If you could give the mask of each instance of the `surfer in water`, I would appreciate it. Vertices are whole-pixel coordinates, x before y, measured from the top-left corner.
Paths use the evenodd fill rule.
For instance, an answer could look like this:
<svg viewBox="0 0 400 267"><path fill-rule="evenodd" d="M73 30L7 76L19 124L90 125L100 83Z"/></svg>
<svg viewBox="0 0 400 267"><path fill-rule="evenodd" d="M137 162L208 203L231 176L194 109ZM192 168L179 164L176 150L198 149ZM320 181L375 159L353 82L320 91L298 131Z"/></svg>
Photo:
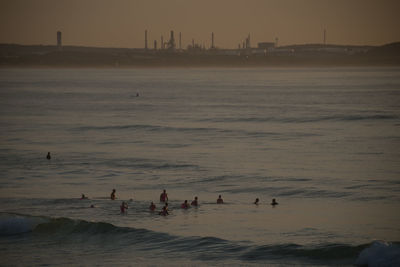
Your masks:
<svg viewBox="0 0 400 267"><path fill-rule="evenodd" d="M159 215L165 216L169 215L168 208L168 203L165 203L164 207L162 209L159 213Z"/></svg>
<svg viewBox="0 0 400 267"><path fill-rule="evenodd" d="M217 200L217 204L223 204L224 202L220 194Z"/></svg>
<svg viewBox="0 0 400 267"><path fill-rule="evenodd" d="M51 158L50 152L49 151L46 157L49 161Z"/></svg>
<svg viewBox="0 0 400 267"><path fill-rule="evenodd" d="M184 209L188 209L189 207L188 201L186 200L185 199L184 203L181 204L181 208Z"/></svg>
<svg viewBox="0 0 400 267"><path fill-rule="evenodd" d="M162 193L160 195L160 202L167 202L168 200L168 196L165 189L164 189Z"/></svg>
<svg viewBox="0 0 400 267"><path fill-rule="evenodd" d="M116 194L116 190L114 189L113 189L111 194L110 197L111 200L115 200L116 199L115 192Z"/></svg>
<svg viewBox="0 0 400 267"><path fill-rule="evenodd" d="M152 201L149 208L151 210L149 211L154 211L156 208L156 206Z"/></svg>
<svg viewBox="0 0 400 267"><path fill-rule="evenodd" d="M255 202L253 203L256 205L260 204L259 203L259 198L256 198Z"/></svg>
<svg viewBox="0 0 400 267"><path fill-rule="evenodd" d="M271 204L273 207L277 205L279 204L277 203L275 198L273 199L272 200Z"/></svg>
<svg viewBox="0 0 400 267"><path fill-rule="evenodd" d="M198 198L196 195L194 199L191 203L191 206L198 206Z"/></svg>
<svg viewBox="0 0 400 267"><path fill-rule="evenodd" d="M128 212L126 211L128 208L128 206L126 202L125 204L124 200L121 204L120 208L121 214L125 214Z"/></svg>
<svg viewBox="0 0 400 267"><path fill-rule="evenodd" d="M89 198L84 195L86 194L82 194L81 196L81 200L87 199Z"/></svg>

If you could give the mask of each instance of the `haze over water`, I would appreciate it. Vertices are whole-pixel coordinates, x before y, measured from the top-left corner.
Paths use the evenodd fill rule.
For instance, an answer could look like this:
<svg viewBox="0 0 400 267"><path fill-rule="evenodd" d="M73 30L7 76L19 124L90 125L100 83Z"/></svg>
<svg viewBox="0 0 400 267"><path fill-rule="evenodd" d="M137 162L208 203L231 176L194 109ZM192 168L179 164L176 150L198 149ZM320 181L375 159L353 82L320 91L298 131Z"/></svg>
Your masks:
<svg viewBox="0 0 400 267"><path fill-rule="evenodd" d="M2 174L0 180L0 244L6 265L42 265L111 264L121 266L140 264L206 265L231 264L280 264L351 265L355 263L371 263L379 256L387 263L398 264L400 233L399 198L400 134L400 68L265 68L254 69L183 69L0 69L0 168ZM165 218L147 210L153 200L160 211L159 195L164 188L168 191L171 214ZM182 211L179 206L186 198L190 202L195 196L199 197L200 207ZM128 215L119 215L119 206L122 200L129 201ZM108 200L113 187L117 192L117 201ZM221 193L226 203L222 205L214 204ZM269 204L274 197L280 204L274 208ZM394 244L372 243L376 240L383 240ZM52 155L51 161L44 158L49 150ZM83 192L90 200L79 200ZM258 206L252 204L256 198L261 198Z"/></svg>

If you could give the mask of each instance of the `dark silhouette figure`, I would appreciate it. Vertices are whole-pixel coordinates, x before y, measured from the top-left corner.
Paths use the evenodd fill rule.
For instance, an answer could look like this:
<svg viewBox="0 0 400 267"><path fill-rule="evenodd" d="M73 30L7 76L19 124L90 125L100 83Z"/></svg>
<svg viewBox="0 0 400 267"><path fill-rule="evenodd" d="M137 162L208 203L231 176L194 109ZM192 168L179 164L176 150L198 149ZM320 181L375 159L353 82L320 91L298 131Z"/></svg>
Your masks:
<svg viewBox="0 0 400 267"><path fill-rule="evenodd" d="M259 199L257 197L254 203L254 204L258 205L259 203Z"/></svg>
<svg viewBox="0 0 400 267"><path fill-rule="evenodd" d="M81 196L81 200L86 199L87 199L89 198L84 195L86 194L82 194Z"/></svg>
<svg viewBox="0 0 400 267"><path fill-rule="evenodd" d="M164 189L160 196L160 202L167 202L168 200L168 196L165 189Z"/></svg>
<svg viewBox="0 0 400 267"><path fill-rule="evenodd" d="M168 203L165 203L164 207L162 209L159 213L161 215L165 216L169 215L168 208Z"/></svg>
<svg viewBox="0 0 400 267"><path fill-rule="evenodd" d="M123 201L120 207L121 214L126 214L128 207L127 203L126 203Z"/></svg>
<svg viewBox="0 0 400 267"><path fill-rule="evenodd" d="M223 204L224 202L220 194L217 200L217 204Z"/></svg>
<svg viewBox="0 0 400 267"><path fill-rule="evenodd" d="M272 200L271 205L274 206L279 204L277 203L275 198L273 199Z"/></svg>
<svg viewBox="0 0 400 267"><path fill-rule="evenodd" d="M198 198L197 195L191 203L192 206L198 206Z"/></svg>
<svg viewBox="0 0 400 267"><path fill-rule="evenodd" d="M49 161L51 158L50 152L49 151L46 157Z"/></svg>
<svg viewBox="0 0 400 267"><path fill-rule="evenodd" d="M116 191L117 190L113 189L111 194L110 197L111 200L115 200L116 196L115 195Z"/></svg>
<svg viewBox="0 0 400 267"><path fill-rule="evenodd" d="M181 204L181 208L184 209L188 209L189 207L188 201L186 200L185 199L184 203Z"/></svg>
<svg viewBox="0 0 400 267"><path fill-rule="evenodd" d="M156 206L152 201L149 208L152 212L153 211L156 209Z"/></svg>

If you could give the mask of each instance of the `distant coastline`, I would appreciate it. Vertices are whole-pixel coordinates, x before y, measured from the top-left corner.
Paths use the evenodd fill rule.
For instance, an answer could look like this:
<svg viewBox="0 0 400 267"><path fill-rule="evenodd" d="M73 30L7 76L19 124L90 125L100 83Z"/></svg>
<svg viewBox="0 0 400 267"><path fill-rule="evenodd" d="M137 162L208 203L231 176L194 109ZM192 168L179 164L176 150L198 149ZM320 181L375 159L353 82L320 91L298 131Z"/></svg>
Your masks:
<svg viewBox="0 0 400 267"><path fill-rule="evenodd" d="M288 67L307 66L314 67L319 66L323 67L348 66L400 66L400 42L378 46L354 46L313 44L303 45L296 45L280 47L271 51L256 49L236 49L216 49L189 51L185 50L161 50L126 48L106 48L71 46L63 46L61 50L56 46L34 45L0 44L0 68L15 67L84 67L119 67L123 68L136 67Z"/></svg>

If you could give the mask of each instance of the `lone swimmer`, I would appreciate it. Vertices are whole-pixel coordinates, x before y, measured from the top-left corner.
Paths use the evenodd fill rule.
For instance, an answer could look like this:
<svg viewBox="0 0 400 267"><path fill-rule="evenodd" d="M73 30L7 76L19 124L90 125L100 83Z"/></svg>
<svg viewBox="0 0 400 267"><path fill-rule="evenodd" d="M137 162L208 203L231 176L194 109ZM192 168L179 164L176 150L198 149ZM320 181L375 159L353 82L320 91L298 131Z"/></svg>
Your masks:
<svg viewBox="0 0 400 267"><path fill-rule="evenodd" d="M224 202L220 194L217 200L217 204L223 204Z"/></svg>
<svg viewBox="0 0 400 267"><path fill-rule="evenodd" d="M89 198L84 195L86 194L82 194L81 196L81 200L86 199L87 199Z"/></svg>
<svg viewBox="0 0 400 267"><path fill-rule="evenodd" d="M49 161L51 158L50 152L49 151L46 157Z"/></svg>
<svg viewBox="0 0 400 267"><path fill-rule="evenodd" d="M259 198L256 198L255 202L253 203L256 205L260 204L259 203Z"/></svg>
<svg viewBox="0 0 400 267"><path fill-rule="evenodd" d="M160 202L167 202L168 200L168 196L165 189L164 189L160 196Z"/></svg>
<svg viewBox="0 0 400 267"><path fill-rule="evenodd" d="M149 207L150 211L154 211L156 208L156 206L152 201Z"/></svg>
<svg viewBox="0 0 400 267"><path fill-rule="evenodd" d="M121 204L120 208L121 214L125 214L128 212L126 211L128 208L128 206L126 202L125 204L124 200Z"/></svg>
<svg viewBox="0 0 400 267"><path fill-rule="evenodd" d="M113 189L111 194L110 197L111 200L115 200L116 196L115 195L116 191L117 190Z"/></svg>
<svg viewBox="0 0 400 267"><path fill-rule="evenodd" d="M274 206L279 204L277 203L275 198L273 199L272 200L271 205Z"/></svg>

